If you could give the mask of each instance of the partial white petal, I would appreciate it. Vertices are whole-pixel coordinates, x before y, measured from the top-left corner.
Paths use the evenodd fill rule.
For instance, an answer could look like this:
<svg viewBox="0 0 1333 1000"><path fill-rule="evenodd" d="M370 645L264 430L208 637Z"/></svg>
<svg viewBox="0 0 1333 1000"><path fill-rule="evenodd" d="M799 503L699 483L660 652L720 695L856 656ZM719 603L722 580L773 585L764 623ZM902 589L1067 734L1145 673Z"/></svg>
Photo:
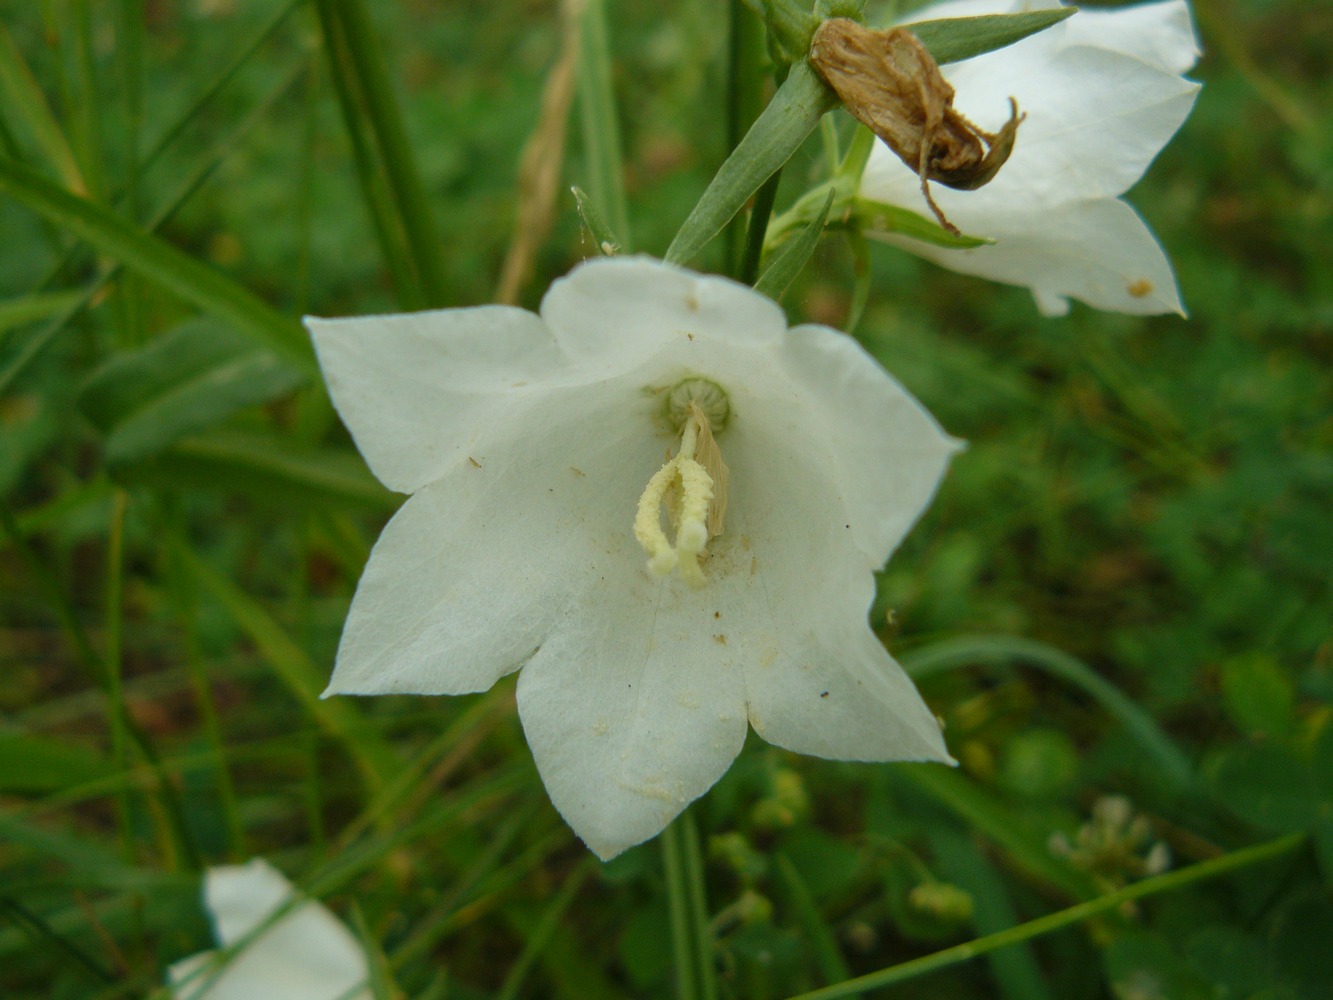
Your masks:
<svg viewBox="0 0 1333 1000"><path fill-rule="evenodd" d="M537 315L511 307L488 306L397 315L330 320L306 319L335 406L373 472L388 488L408 493L433 480L465 454L472 435L537 390L562 359L552 337Z"/></svg>
<svg viewBox="0 0 1333 1000"><path fill-rule="evenodd" d="M873 570L883 560L868 560L857 541L835 457L822 438L787 430L764 414L738 425L731 445L734 522L718 546L718 586L725 601L722 625L743 669L750 722L765 740L796 751L841 760L949 760L937 723L906 676L869 631L865 616L873 594ZM931 455L925 468L900 470L904 478L923 476L926 490L932 491L953 444L932 428L922 428ZM887 495L880 516L893 519L895 503ZM905 498L914 518L919 496Z"/></svg>
<svg viewBox="0 0 1333 1000"><path fill-rule="evenodd" d="M1168 73L1183 74L1195 66L1200 50L1188 3L1184 0L1163 0L1163 2L1149 3L1106 10L1084 7L1073 17L1062 23L1068 43L1100 48L1132 55Z"/></svg>
<svg viewBox="0 0 1333 1000"><path fill-rule="evenodd" d="M831 470L828 482L806 474L787 475L786 493L809 491L823 496L821 502L845 509L844 527L868 556L871 569L878 569L927 507L952 455L963 445L946 434L921 404L887 373L850 337L824 326L793 327L783 345L785 372L791 382L793 396L789 403L770 398L759 402L749 423L797 441L806 440L827 451Z"/></svg>
<svg viewBox="0 0 1333 1000"><path fill-rule="evenodd" d="M213 953L198 954L172 966L168 975L177 1000L256 1000L273 996L289 1000L369 1000L367 960L358 941L326 908L314 901L302 901L252 937L246 939L296 893L288 880L264 861L257 858L246 865L209 869L204 880L205 905L213 920L219 946L244 945L216 971L212 970Z"/></svg>
<svg viewBox="0 0 1333 1000"><path fill-rule="evenodd" d="M1158 242L1133 208L1121 200L1096 200L1059 205L1046 213L1039 228L1034 228L1023 214L992 218L996 244L968 250L949 250L891 235L886 240L952 270L1031 288L1044 314L1061 315L1063 298L1074 298L1100 309L1136 314L1184 313L1171 266Z"/></svg>
<svg viewBox="0 0 1333 1000"><path fill-rule="evenodd" d="M645 570L643 553L627 532L620 546L612 549L581 614L572 617L546 642L518 676L517 702L525 733L550 798L572 829L603 860L659 833L685 806L713 786L742 748L747 728L741 661L755 653L742 637L730 637L731 620L755 602L755 595L737 597L737 585L710 560L708 586L695 590L676 578L652 579Z"/></svg>
<svg viewBox="0 0 1333 1000"><path fill-rule="evenodd" d="M567 354L595 367L620 370L637 365L647 357L699 337L719 337L731 344L771 343L781 337L786 328L785 316L777 304L746 286L724 278L701 275L645 257L618 257L589 260L552 285L541 305L542 316Z"/></svg>
<svg viewBox="0 0 1333 1000"><path fill-rule="evenodd" d="M500 677L520 667L575 607L596 576L608 539L629 535L639 494L666 447L653 436L652 402L633 377L626 381L565 389L498 417L438 479L410 498L381 534L359 584L343 634L335 671L326 694L459 694L486 690Z"/></svg>

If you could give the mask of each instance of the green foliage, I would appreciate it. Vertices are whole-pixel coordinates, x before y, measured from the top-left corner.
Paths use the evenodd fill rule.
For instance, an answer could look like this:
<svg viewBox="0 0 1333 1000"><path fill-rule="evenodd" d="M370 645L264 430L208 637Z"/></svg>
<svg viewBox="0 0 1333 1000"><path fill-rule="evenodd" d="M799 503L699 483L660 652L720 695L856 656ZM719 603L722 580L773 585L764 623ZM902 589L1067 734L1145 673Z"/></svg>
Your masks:
<svg viewBox="0 0 1333 1000"><path fill-rule="evenodd" d="M1333 673L1328 646L1330 441L1327 334L1333 326L1330 28L1323 4L1201 4L1204 87L1195 113L1131 197L1170 250L1192 318L1038 317L1026 293L951 274L884 247L818 236L842 211L825 152L806 141L823 119L833 153L848 133L819 82L798 65L764 111L763 149L731 161L721 101L729 49L719 5L594 4L561 178L589 192L556 201L522 301L606 242L692 260L769 178L779 210L800 206L764 277L797 321L855 325L860 340L958 436L968 440L935 505L882 574L872 617L941 716L959 769L799 759L755 740L692 814L665 879L658 843L594 864L547 803L512 708L512 683L462 699L319 700L352 592L376 534L399 501L366 471L318 383L299 317L490 302L524 188L516 167L528 136L545 124L541 91L565 31L546 7L500 4L445 14L434 4L13 4L0 31L0 738L0 994L15 1000L152 996L171 962L212 945L196 869L264 854L346 920L373 956L377 997L674 997L685 974L701 997L783 998L899 967L895 996L1317 999L1327 988L1327 929L1333 922ZM978 939L1004 944L975 958L945 950Z"/></svg>

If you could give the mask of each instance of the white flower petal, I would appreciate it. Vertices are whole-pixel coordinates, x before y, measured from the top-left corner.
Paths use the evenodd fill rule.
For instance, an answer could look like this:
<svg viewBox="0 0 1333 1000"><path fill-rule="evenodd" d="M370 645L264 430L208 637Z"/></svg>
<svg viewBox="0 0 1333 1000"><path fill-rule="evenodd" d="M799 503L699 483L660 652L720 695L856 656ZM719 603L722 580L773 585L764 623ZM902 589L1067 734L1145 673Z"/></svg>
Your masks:
<svg viewBox="0 0 1333 1000"><path fill-rule="evenodd" d="M407 501L384 530L359 583L344 631L328 694L461 694L486 690L501 676L519 668L569 613L598 570L599 554L613 541L627 541L639 493L660 460L662 446L641 429L651 425L651 402L631 383L609 383L542 396L529 407L512 410L471 443L469 453Z"/></svg>
<svg viewBox="0 0 1333 1000"><path fill-rule="evenodd" d="M952 455L963 445L945 433L931 415L851 338L829 328L811 325L792 328L782 347L786 374L796 391L790 403L765 399L752 422L769 429L786 425L789 436L823 443L834 464L829 483L806 477L788 479L787 492L809 485L837 498L838 505L846 510L849 529L869 558L871 569L879 569L929 503ZM873 433L848 433L854 427L875 429Z"/></svg>
<svg viewBox="0 0 1333 1000"><path fill-rule="evenodd" d="M1121 200L1097 200L1063 204L1048 212L1040 229L1033 230L1021 214L993 219L996 244L967 250L949 250L892 235L884 239L955 271L1031 288L1044 314L1061 315L1068 309L1065 298L1075 298L1097 308L1133 314L1184 313L1170 264L1157 241L1131 206Z"/></svg>
<svg viewBox="0 0 1333 1000"><path fill-rule="evenodd" d="M569 357L623 370L672 345L701 335L721 337L730 344L773 343L786 332L786 318L777 304L740 283L721 278L701 275L644 257L597 258L574 269L567 277L554 283L542 302L540 313Z"/></svg>
<svg viewBox="0 0 1333 1000"><path fill-rule="evenodd" d="M1163 0L1163 2L1148 3L1106 10L1084 7L1061 25L1071 43L1128 53L1168 73L1183 74L1194 66L1201 52L1188 3L1184 0Z"/></svg>
<svg viewBox="0 0 1333 1000"><path fill-rule="evenodd" d="M256 858L247 865L208 869L204 882L205 906L212 918L218 943L223 948L245 943L217 972L208 970L215 953L203 953L174 964L168 973L176 1000L256 1000L275 996L288 1000L370 1000L368 963L359 942L326 908L310 899L299 903L249 940L244 940L297 893L284 876L265 861Z"/></svg>
<svg viewBox="0 0 1333 1000"><path fill-rule="evenodd" d="M577 834L604 860L660 832L685 806L713 786L742 748L747 728L743 678L737 661L752 652L742 644L732 646L726 633L735 602L715 581L697 591L674 579L654 580L645 573L643 555L629 538L621 559L586 597L597 612L572 618L544 644L519 675L517 699L524 730L551 800Z"/></svg>
<svg viewBox="0 0 1333 1000"><path fill-rule="evenodd" d="M388 488L409 493L434 479L466 453L472 435L509 410L559 363L560 356L550 332L534 314L518 308L488 306L471 309L440 310L400 315L328 320L308 317L306 321L335 406L373 472Z"/></svg>

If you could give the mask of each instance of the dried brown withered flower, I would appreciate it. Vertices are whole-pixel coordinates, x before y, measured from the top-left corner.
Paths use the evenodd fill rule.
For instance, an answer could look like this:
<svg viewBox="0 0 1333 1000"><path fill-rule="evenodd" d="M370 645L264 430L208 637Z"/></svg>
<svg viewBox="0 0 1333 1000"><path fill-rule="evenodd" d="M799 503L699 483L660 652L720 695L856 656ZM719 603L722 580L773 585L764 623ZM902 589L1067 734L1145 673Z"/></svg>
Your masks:
<svg viewBox="0 0 1333 1000"><path fill-rule="evenodd" d="M904 163L918 172L925 198L942 226L956 236L959 232L934 201L927 183L932 180L956 189L973 190L989 182L1012 153L1018 127L1025 116L1019 114L1016 102L1010 97L1011 117L997 133L984 132L953 108L954 89L941 75L938 64L918 39L906 27L874 30L849 19L835 18L824 21L814 36L809 60L838 95L849 112L882 139Z"/></svg>

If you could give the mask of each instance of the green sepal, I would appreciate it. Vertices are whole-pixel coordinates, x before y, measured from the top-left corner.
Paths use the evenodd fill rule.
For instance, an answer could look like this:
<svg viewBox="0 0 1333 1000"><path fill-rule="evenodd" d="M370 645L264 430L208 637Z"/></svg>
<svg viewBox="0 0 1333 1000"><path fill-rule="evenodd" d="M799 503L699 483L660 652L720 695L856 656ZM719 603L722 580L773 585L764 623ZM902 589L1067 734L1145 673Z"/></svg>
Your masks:
<svg viewBox="0 0 1333 1000"><path fill-rule="evenodd" d="M961 61L1002 48L1063 21L1077 12L1079 8L1071 6L1029 12L931 20L901 25L912 31L939 64Z"/></svg>
<svg viewBox="0 0 1333 1000"><path fill-rule="evenodd" d="M891 204L858 198L854 202L851 219L860 227L875 234L897 234L948 249L970 249L995 243L992 238L963 234L954 236L936 223L910 210Z"/></svg>
<svg viewBox="0 0 1333 1000"><path fill-rule="evenodd" d="M794 238L790 240L776 252L754 286L756 290L774 299L779 299L812 256L823 230L829 211L834 199L834 191L830 189L819 214Z"/></svg>
<svg viewBox="0 0 1333 1000"><path fill-rule="evenodd" d="M612 256L621 252L623 245L618 237L595 207L589 195L580 186L572 186L571 191L575 199L580 218L600 253L607 256Z"/></svg>
<svg viewBox="0 0 1333 1000"><path fill-rule="evenodd" d="M795 65L770 102L719 170L675 237L665 255L667 262L683 264L695 257L741 209L764 182L782 167L817 126L822 115L837 105L837 98L808 63L802 62Z"/></svg>

